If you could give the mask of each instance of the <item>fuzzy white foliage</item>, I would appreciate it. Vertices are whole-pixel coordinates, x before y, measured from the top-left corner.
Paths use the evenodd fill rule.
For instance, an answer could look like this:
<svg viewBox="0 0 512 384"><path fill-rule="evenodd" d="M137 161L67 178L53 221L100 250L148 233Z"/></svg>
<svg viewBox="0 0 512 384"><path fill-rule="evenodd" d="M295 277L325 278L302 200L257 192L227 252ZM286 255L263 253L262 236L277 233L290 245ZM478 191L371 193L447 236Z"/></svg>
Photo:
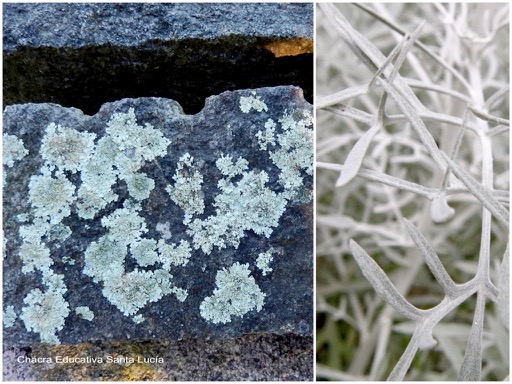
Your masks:
<svg viewBox="0 0 512 384"><path fill-rule="evenodd" d="M505 75L509 64L503 31L508 27L508 5L460 4L441 5L381 4L332 5L323 3L319 7L318 91L328 95L317 97L318 167L339 173L338 182L328 170L318 173L317 251L336 260L333 271L319 270L318 307L329 323L342 321L351 334L358 334L360 343L352 354L358 358L346 362L342 372L321 367L322 377L375 381L389 373L388 380L451 380L458 370L458 380L475 381L508 374L508 354L495 353L509 348L500 335L508 326L508 249L504 256L496 251L505 248L509 225L508 194L508 163L508 79ZM433 330L446 324L448 314L453 314L462 303L476 296L474 319L468 326L452 318L453 325L468 329L463 334L468 343L456 342L449 333L435 339ZM345 287L346 280L357 287L357 277L350 274L352 257L377 294L391 306L380 311L376 298ZM410 320L412 336L405 350L393 342L392 331L404 316ZM434 348L445 355L453 367L446 369L424 354L422 367L412 364L418 350ZM479 234L480 245L473 244L474 253L459 240L469 231ZM497 305L503 324L485 311L488 301ZM499 283L493 266L492 257L502 257ZM344 40L346 49L332 52L332 41ZM389 352L402 354L394 367L389 364ZM393 273L384 272L375 260L394 266ZM318 338L323 349L329 342L320 328ZM391 53L386 57L365 35ZM429 295L422 295L413 289L417 285L429 290ZM426 16L426 21L410 18L410 14ZM426 277L424 262L436 281ZM504 357L499 363L490 355ZM467 261L456 261L463 254Z"/></svg>
<svg viewBox="0 0 512 384"><path fill-rule="evenodd" d="M439 194L434 196L432 200L431 207L431 216L433 221L438 223L442 223L448 221L455 213L454 209L449 206L447 202L446 195L444 194Z"/></svg>
<svg viewBox="0 0 512 384"><path fill-rule="evenodd" d="M346 184L356 176L361 166L364 157L371 141L380 128L379 125L375 125L366 132L356 143L352 148L349 153L346 160L342 171L335 184L336 187L340 187Z"/></svg>

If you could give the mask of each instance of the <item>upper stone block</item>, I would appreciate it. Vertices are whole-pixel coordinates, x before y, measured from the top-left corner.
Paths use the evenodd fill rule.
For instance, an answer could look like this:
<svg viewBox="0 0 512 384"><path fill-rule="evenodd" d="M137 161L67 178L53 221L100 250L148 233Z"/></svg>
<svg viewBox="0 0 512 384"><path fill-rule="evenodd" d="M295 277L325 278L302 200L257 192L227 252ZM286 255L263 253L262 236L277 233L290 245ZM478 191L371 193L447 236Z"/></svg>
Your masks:
<svg viewBox="0 0 512 384"><path fill-rule="evenodd" d="M313 35L313 4L252 3L198 3L57 3L3 4L4 105L32 102L52 102L68 107L75 107L92 116L104 103L128 97L165 97L178 101L189 115L202 109L206 97L228 90L256 88L289 84L301 87L307 100L312 101Z"/></svg>
<svg viewBox="0 0 512 384"><path fill-rule="evenodd" d="M64 3L46 3L38 4L20 3L18 4L3 4L4 33L3 42L4 51L11 52L19 47L37 47L48 46L58 48L75 48L108 44L119 46L138 46L156 40L178 40L194 38L205 39L215 39L219 37L233 35L278 38L303 38L311 40L313 36L313 19L312 4L244 3L195 4L191 3L86 3L82 4Z"/></svg>

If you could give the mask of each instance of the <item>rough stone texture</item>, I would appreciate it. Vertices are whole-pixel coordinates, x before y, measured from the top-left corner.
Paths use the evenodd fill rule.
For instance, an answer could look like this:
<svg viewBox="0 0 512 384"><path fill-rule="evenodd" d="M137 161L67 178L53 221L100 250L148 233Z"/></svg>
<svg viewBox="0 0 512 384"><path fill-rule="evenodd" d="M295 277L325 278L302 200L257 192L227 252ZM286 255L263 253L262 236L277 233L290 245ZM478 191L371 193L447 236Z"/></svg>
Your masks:
<svg viewBox="0 0 512 384"><path fill-rule="evenodd" d="M127 97L165 97L178 101L187 113L196 113L203 107L205 97L230 90L289 84L303 88L307 100L312 101L313 4L233 4L225 3L215 4L131 3L117 4L85 3L33 4L3 4L4 94L4 105L32 102L53 102L65 106L78 108L89 114L95 114L103 103Z"/></svg>
<svg viewBox="0 0 512 384"><path fill-rule="evenodd" d="M76 213L76 200L71 207L71 215L61 221L74 231L68 239L58 242L43 236L42 240L51 251L52 269L55 274L63 275L67 291L63 296L69 304L70 312L57 336L64 345L96 340L180 339L186 337L233 337L255 332L312 335L312 288L313 282L311 177L302 172L304 183L288 204L269 238L247 230L238 248L231 246L206 254L200 250L194 250L187 266L172 267L173 284L189 291L185 302L179 302L173 294L166 295L157 302L146 304L139 312L146 320L138 325L109 302L102 293L102 283L95 283L84 272L84 253L88 246L107 232L100 220L121 207L129 199L126 183L120 179L113 188L119 199L110 203L92 220L81 219ZM29 154L9 168L5 166L4 209L5 252L4 267L4 310L12 304L17 317L12 327L4 328L4 348L13 348L37 344L41 340L38 333L28 332L19 316L26 296L33 289L48 290L42 285L40 271L23 273L19 252L22 240L18 234L24 220L19 215L28 214L29 224L33 213L27 194L30 177L39 173L42 162L40 155L41 141L46 128L51 122L83 132L94 132L101 138L113 113L134 109L138 125L150 124L172 141L167 150L167 155L146 163L141 170L156 183L149 199L143 200L141 214L148 228L148 236L158 239L163 235L155 229L158 223L169 223L172 236L168 242L178 243L182 240L191 240L183 221L183 211L170 198L165 189L173 180L180 157L188 152L193 156L204 179L203 190L206 209L202 217L214 214L213 199L219 192L217 184L221 175L214 162L223 154L247 158L250 170L267 172L269 176L266 186L278 194L283 193L279 170L269 157L269 153L261 149L256 135L270 118L277 122L276 133L284 132L277 121L288 113L294 121L299 121L305 112L311 113L312 107L302 98L302 91L295 87L277 87L224 93L209 98L203 110L195 115L183 115L180 105L171 100L159 98L125 99L104 105L96 115L88 116L76 109L69 109L53 104L26 104L6 107L4 113L4 132L22 139ZM266 296L262 311L251 310L242 317L235 317L227 324L214 324L201 317L199 307L204 298L213 294L217 272L236 263L249 264L250 273ZM265 277L256 267L256 259L259 253L267 251L271 246L278 251L271 265L273 271ZM243 98L255 98L255 95L267 104L269 111L242 113L240 106ZM87 305L95 315L93 321L86 321L75 314L74 308ZM138 265L128 254L125 258L125 272L133 271ZM80 186L80 175L64 172L76 186ZM156 267L139 268L150 271Z"/></svg>
<svg viewBox="0 0 512 384"><path fill-rule="evenodd" d="M73 346L52 346L40 344L29 350L11 350L4 352L4 381L11 381L131 381L135 380L142 381L313 381L313 364L312 337L303 337L295 335L274 335L262 334L243 336L239 338L223 340L217 339L206 340L188 339L177 341L154 341L123 343L85 343ZM71 358L102 357L103 363L83 363L79 362L67 364L18 362L17 357L50 358L55 361L58 356ZM133 358L136 362L124 364L107 363L108 356ZM138 357L146 358L148 362L138 362ZM157 362L151 362L148 358L154 358Z"/></svg>
<svg viewBox="0 0 512 384"><path fill-rule="evenodd" d="M81 4L59 3L42 4L4 4L4 50L10 52L22 46L80 47L107 44L123 46L136 46L151 40L183 39L190 38L211 39L232 34L249 36L288 37L298 37L313 38L313 4L293 4L221 3L217 4L205 3L201 4L183 3L123 3L118 4L100 3Z"/></svg>

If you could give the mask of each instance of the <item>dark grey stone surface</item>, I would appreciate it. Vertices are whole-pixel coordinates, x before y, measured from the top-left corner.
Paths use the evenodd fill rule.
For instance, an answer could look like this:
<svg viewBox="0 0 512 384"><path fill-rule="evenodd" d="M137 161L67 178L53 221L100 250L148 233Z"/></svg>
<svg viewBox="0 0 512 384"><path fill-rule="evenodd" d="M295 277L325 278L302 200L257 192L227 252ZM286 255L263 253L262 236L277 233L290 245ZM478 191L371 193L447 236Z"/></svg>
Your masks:
<svg viewBox="0 0 512 384"><path fill-rule="evenodd" d="M3 40L3 50L10 53L20 47L39 47L43 46L75 48L108 44L119 46L138 46L152 40L176 40L198 38L206 40L224 36L235 35L280 38L303 37L309 39L313 39L313 5L309 3L196 3L82 3L46 3L40 4L30 3L10 4L3 4L4 35Z"/></svg>
<svg viewBox="0 0 512 384"><path fill-rule="evenodd" d="M111 203L93 219L87 220L77 217L75 200L70 215L61 222L70 227L74 234L60 243L46 238L42 240L51 251L54 273L63 275L67 290L63 297L69 303L70 313L66 318L64 328L56 333L62 344L73 344L94 340L180 339L184 337L234 337L253 332L288 333L311 336L313 319L312 202L307 198L312 189L312 177L303 173L304 183L299 193L289 203L269 238L249 230L237 249L232 246L222 249L215 248L209 255L194 249L188 265L171 270L174 284L189 291L187 299L181 304L174 295L166 295L157 302L148 304L139 311L146 320L138 325L108 301L102 293L102 284L95 283L84 272L84 253L88 246L106 233L100 219L121 207L128 196L126 184L121 180L113 187L119 199ZM21 273L22 262L18 254L22 240L18 233L23 224L17 215L31 213L28 193L29 177L38 173L43 161L39 155L43 133L51 122L80 131L97 133L98 138L104 135L107 123L114 112L126 112L133 107L138 124L150 123L172 141L167 150L167 155L144 165L141 170L155 181L155 188L148 199L142 201L142 215L146 221L149 236L156 238L162 235L156 230L157 223L169 222L172 235L171 241L190 240L183 222L183 212L163 189L172 182L178 160L187 151L198 161L204 180L203 188L206 208L203 217L214 213L213 198L219 192L217 183L221 176L214 163L222 153L247 159L251 170L265 171L269 174L268 188L277 193L283 193L283 186L279 182L279 169L274 165L266 151L260 150L256 136L270 117L277 123L287 112L299 120L302 115L297 110L312 112L312 107L303 99L301 89L294 87L277 87L254 90L268 106L268 111L243 113L240 109L241 98L254 95L250 90L227 92L209 98L203 110L195 115L183 115L180 105L171 100L159 98L125 99L104 105L96 115L88 116L76 109L69 109L53 104L29 104L9 106L4 110L4 132L21 138L30 154L10 168L4 167L7 183L4 189L4 228L6 240L4 266L4 309L12 304L18 316L12 327L4 328L4 348L21 347L40 342L39 333L28 332L19 316L27 293L36 287L45 292L40 272ZM248 263L258 286L267 295L261 311L252 310L242 317L235 317L228 324L212 324L200 316L200 302L214 291L216 272L235 263ZM267 251L270 246L280 252L274 257L272 273L265 276L254 265L258 253ZM79 306L88 306L96 315L91 323L79 318L73 310ZM136 269L135 261L126 255L125 272ZM81 176L68 174L69 178L78 188ZM275 133L284 132L278 122ZM155 267L138 268L151 271Z"/></svg>

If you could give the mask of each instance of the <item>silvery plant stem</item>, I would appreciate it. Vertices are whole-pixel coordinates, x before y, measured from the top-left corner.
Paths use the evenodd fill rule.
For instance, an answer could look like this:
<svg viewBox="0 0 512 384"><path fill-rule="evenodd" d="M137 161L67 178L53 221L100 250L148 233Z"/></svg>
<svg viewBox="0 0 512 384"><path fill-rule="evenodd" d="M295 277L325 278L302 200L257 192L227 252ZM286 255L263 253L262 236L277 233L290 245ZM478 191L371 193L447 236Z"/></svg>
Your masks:
<svg viewBox="0 0 512 384"><path fill-rule="evenodd" d="M507 44L508 6L476 4L339 5L320 3L317 15L317 231L318 317L329 327L329 336L337 328L340 333L339 344L330 341L321 324L318 329L319 352L317 377L327 379L356 378L364 380L494 380L508 377L508 353L500 352L500 362L489 360L490 350L508 351L508 342L498 337L508 332L509 262L508 242L509 220L508 200L509 126L507 99L509 89ZM386 304L381 308L374 307L377 296ZM470 246L464 239L471 230ZM359 285L361 275L368 283Z"/></svg>

